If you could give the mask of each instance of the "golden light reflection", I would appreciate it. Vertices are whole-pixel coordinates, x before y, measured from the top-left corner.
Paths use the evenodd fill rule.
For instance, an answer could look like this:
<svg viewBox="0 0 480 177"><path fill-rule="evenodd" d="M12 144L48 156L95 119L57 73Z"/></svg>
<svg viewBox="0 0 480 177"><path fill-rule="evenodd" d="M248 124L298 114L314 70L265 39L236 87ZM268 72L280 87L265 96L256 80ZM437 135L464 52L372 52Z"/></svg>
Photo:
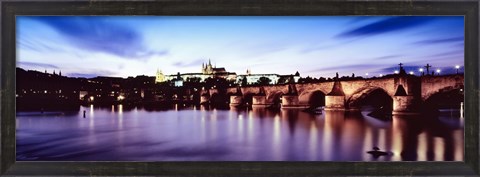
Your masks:
<svg viewBox="0 0 480 177"><path fill-rule="evenodd" d="M217 115L217 110L215 109L211 115L209 120L208 121L210 122L209 127L211 136L213 137L217 137L217 119L218 113Z"/></svg>
<svg viewBox="0 0 480 177"><path fill-rule="evenodd" d="M445 148L445 142L443 138L438 137L434 137L434 148L435 146L434 155L434 160L437 161L442 161L444 160Z"/></svg>
<svg viewBox="0 0 480 177"><path fill-rule="evenodd" d="M404 125L404 120L401 119L401 118L394 116L393 115L392 122L392 134L391 139L393 143L392 144L392 151L394 154L392 158L392 160L397 161L401 161L401 152L403 148L402 138Z"/></svg>
<svg viewBox="0 0 480 177"><path fill-rule="evenodd" d="M94 108L92 103L90 106L89 117L90 115L89 120L89 128L92 132L94 130L95 126L94 112Z"/></svg>
<svg viewBox="0 0 480 177"><path fill-rule="evenodd" d="M373 138L372 131L373 131L371 127L367 127L365 130L365 135L363 145L362 153L364 153L363 158L363 160L368 161L371 159L371 155L363 152L371 151L373 146Z"/></svg>
<svg viewBox="0 0 480 177"><path fill-rule="evenodd" d="M119 115L122 115L123 113L123 106L124 105L120 104L118 106L118 111Z"/></svg>
<svg viewBox="0 0 480 177"><path fill-rule="evenodd" d="M458 130L453 132L454 146L454 160L457 161L464 161L464 140L463 131Z"/></svg>
<svg viewBox="0 0 480 177"><path fill-rule="evenodd" d="M118 125L119 129L123 129L123 106L124 105L120 104L116 107L118 107L118 115L119 121Z"/></svg>
<svg viewBox="0 0 480 177"><path fill-rule="evenodd" d="M248 111L248 117L254 117L254 110L256 109L251 109L253 110Z"/></svg>
<svg viewBox="0 0 480 177"><path fill-rule="evenodd" d="M202 142L206 142L207 140L207 131L206 120L205 115L202 115L201 120L201 129L200 127L201 134L201 138Z"/></svg>
<svg viewBox="0 0 480 177"><path fill-rule="evenodd" d="M212 120L216 120L217 118L217 116L218 114L216 109L214 109L211 114L210 117Z"/></svg>
<svg viewBox="0 0 480 177"><path fill-rule="evenodd" d="M247 120L247 127L248 125L247 130L248 128L247 132L248 140L249 142L253 142L254 140L254 136L255 132L254 127L254 120L253 116L249 116Z"/></svg>
<svg viewBox="0 0 480 177"><path fill-rule="evenodd" d="M92 103L90 106L90 116L93 116L94 112L94 107Z"/></svg>
<svg viewBox="0 0 480 177"><path fill-rule="evenodd" d="M419 135L418 136L417 156L417 160L420 161L427 161L428 143L428 139L427 134L428 133L424 132Z"/></svg>
<svg viewBox="0 0 480 177"><path fill-rule="evenodd" d="M310 158L310 160L316 160L317 156L318 146L317 147L318 141L318 135L319 131L318 129L315 121L311 121L310 123L309 132L309 148L310 154L309 152Z"/></svg>
<svg viewBox="0 0 480 177"><path fill-rule="evenodd" d="M232 135L234 133L235 121L233 121L234 118L239 116L240 113L232 112L234 111L229 111L229 117L228 126L228 130L227 130L230 135ZM238 115L235 115L236 114Z"/></svg>
<svg viewBox="0 0 480 177"><path fill-rule="evenodd" d="M333 136L334 126L331 124L334 124L335 121L333 119L336 118L332 115L333 111L325 111L325 120L324 118L325 123L324 124L323 139L322 146L323 144L322 151L323 149L322 154L325 160L332 160L333 139L334 137Z"/></svg>
<svg viewBox="0 0 480 177"><path fill-rule="evenodd" d="M378 139L378 146L379 146L383 149L387 148L386 147L387 142L386 144L387 139L386 134L386 130L384 129L379 129L378 132L379 133L378 136L379 136Z"/></svg>
<svg viewBox="0 0 480 177"><path fill-rule="evenodd" d="M282 154L281 135L281 119L279 115L278 115L274 117L273 124L273 141L272 145L273 153L273 158L274 156L276 160L281 159Z"/></svg>

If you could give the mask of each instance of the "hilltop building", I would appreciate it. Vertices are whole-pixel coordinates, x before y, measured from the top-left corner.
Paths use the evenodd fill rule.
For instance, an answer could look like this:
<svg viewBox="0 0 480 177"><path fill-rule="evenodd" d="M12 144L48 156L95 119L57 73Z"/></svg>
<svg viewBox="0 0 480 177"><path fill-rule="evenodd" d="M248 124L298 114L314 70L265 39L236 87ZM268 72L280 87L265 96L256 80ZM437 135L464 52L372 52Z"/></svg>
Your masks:
<svg viewBox="0 0 480 177"><path fill-rule="evenodd" d="M279 80L282 83L293 83L291 82L297 83L300 78L300 75L298 71L294 74L296 75L289 75L269 74L252 74L251 70L249 69L247 69L246 74L242 75L237 75L236 81L238 84L242 84L242 82L245 78L247 84L253 84L258 82L258 81L261 77L265 77L269 79L270 81L269 85L270 84L275 84L279 83Z"/></svg>
<svg viewBox="0 0 480 177"><path fill-rule="evenodd" d="M178 73L173 75L164 75L161 70L157 70L155 83L159 83L174 80L177 82L181 79L181 80L185 81L189 79L198 78L201 80L199 81L205 81L205 79L210 78L223 78L232 81L236 80L237 76L235 72L227 72L225 68L223 67L219 68L215 67L212 65L210 60L209 59L208 63L202 63L201 73L181 73L183 74Z"/></svg>
<svg viewBox="0 0 480 177"><path fill-rule="evenodd" d="M202 63L201 73L179 73L171 75L164 75L161 70L157 70L156 76L155 83L160 83L168 81L173 81L177 87L183 85L183 81L187 81L189 79L199 78L202 83L205 79L210 78L223 78L229 81L234 81L240 84L246 79L246 84L252 84L257 83L260 78L263 77L270 79L270 84L277 84L280 80L284 83L288 83L297 82L301 75L297 72L293 75L266 74L252 74L251 70L248 68L246 74L238 75L234 72L229 72L223 67L217 67L212 65L210 60L206 63Z"/></svg>

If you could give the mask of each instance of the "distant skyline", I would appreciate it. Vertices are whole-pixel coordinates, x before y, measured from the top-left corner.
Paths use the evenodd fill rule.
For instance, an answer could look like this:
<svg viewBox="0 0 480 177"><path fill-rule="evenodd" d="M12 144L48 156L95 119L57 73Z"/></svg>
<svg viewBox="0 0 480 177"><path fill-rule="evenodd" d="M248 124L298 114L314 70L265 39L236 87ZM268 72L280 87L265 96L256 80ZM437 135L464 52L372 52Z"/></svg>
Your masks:
<svg viewBox="0 0 480 177"><path fill-rule="evenodd" d="M267 17L237 16L232 17L190 16L17 16L17 66L25 69L52 72L61 70L62 75L73 77L92 77L101 76L124 77L142 75L154 76L158 68L165 74L188 73L201 72L202 63L207 63L209 59L218 67L225 67L227 71L245 74L248 68L255 74L275 73L280 74L293 74L298 70L302 77L333 77L337 71L341 76L354 74L360 76L370 73L367 77L391 74L398 68L398 63L403 63L407 72L413 71L418 74L418 69L428 63L433 66L431 70L441 69L442 73L456 73L455 65L461 66L460 71L463 72L464 58L464 16L285 16Z"/></svg>

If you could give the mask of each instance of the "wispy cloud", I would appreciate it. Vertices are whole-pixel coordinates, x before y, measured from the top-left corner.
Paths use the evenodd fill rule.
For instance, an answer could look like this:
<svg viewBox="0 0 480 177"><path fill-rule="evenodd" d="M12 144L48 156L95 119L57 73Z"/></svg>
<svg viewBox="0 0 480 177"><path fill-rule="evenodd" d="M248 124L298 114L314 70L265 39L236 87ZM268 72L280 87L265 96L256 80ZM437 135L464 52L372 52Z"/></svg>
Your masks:
<svg viewBox="0 0 480 177"><path fill-rule="evenodd" d="M311 46L307 47L304 49L299 52L301 53L308 53L323 50L333 49L339 47L344 47L344 46L354 42L361 39L362 38L354 38L356 39L352 39L340 41L336 43L332 44L317 46Z"/></svg>
<svg viewBox="0 0 480 177"><path fill-rule="evenodd" d="M438 53L426 56L429 57L442 57L446 56L459 55L464 55L464 51L462 50L457 50L453 51L450 51Z"/></svg>
<svg viewBox="0 0 480 177"><path fill-rule="evenodd" d="M25 68L37 68L54 69L59 69L59 67L55 65L43 63L29 62L18 62L19 66Z"/></svg>
<svg viewBox="0 0 480 177"><path fill-rule="evenodd" d="M348 65L338 66L326 67L318 68L313 70L307 71L310 72L334 72L348 70L353 70L366 69L377 68L380 66L377 64L357 64L355 65Z"/></svg>
<svg viewBox="0 0 480 177"><path fill-rule="evenodd" d="M89 71L81 73L67 73L66 75L70 76L71 77L78 77L91 78L99 76L115 76L116 72L109 71L105 70L91 70L93 71Z"/></svg>
<svg viewBox="0 0 480 177"><path fill-rule="evenodd" d="M147 48L144 44L143 38L139 33L129 26L119 25L100 17L94 17L78 16L74 17L70 16L49 16L47 17L43 16L41 17L29 17L33 19L48 25L58 32L68 40L69 44L85 50L108 53L128 59L139 59L154 55L163 55L167 54L167 51L154 51Z"/></svg>
<svg viewBox="0 0 480 177"><path fill-rule="evenodd" d="M401 57L403 55L384 55L386 56L381 56L373 58L371 59L376 60L381 60L392 59Z"/></svg>
<svg viewBox="0 0 480 177"><path fill-rule="evenodd" d="M60 51L60 49L56 48L53 47L43 42L39 41L37 41L20 37L16 39L18 40L17 41L18 47L22 49L27 49L39 52L49 52Z"/></svg>
<svg viewBox="0 0 480 177"><path fill-rule="evenodd" d="M435 39L424 40L418 41L413 44L435 44L444 43L459 42L463 42L464 40L464 38L462 37L453 37L449 38Z"/></svg>
<svg viewBox="0 0 480 177"><path fill-rule="evenodd" d="M179 67L184 67L199 66L203 63L205 63L205 60L203 59L199 59L189 62L177 62L173 63L174 66Z"/></svg>
<svg viewBox="0 0 480 177"><path fill-rule="evenodd" d="M345 37L350 37L369 36L392 32L412 28L426 24L434 19L434 17L429 17L407 16L403 16L399 17L393 17L382 20L368 24L348 30L336 36L341 38Z"/></svg>

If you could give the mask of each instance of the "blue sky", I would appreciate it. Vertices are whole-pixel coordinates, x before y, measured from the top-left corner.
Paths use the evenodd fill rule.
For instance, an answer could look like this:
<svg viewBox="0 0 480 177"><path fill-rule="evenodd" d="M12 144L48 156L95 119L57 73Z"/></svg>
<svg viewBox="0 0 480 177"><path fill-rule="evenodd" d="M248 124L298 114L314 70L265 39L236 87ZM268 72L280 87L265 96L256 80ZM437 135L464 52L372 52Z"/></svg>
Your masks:
<svg viewBox="0 0 480 177"><path fill-rule="evenodd" d="M167 74L200 72L202 63L207 62L209 58L216 67L225 67L228 71L244 74L247 69L259 74L267 73L292 74L299 71L302 76L322 77L333 77L337 71L341 75L376 75L393 73L400 62L404 63L408 71L418 72L419 68L429 63L435 69L441 69L443 73L455 73L454 65L460 65L463 70L464 56L464 16L317 16L305 17L301 16L253 17L249 16L235 17L167 16L17 16L17 66L26 69L51 72L61 70L63 75L75 77L111 76L122 77L141 75L155 75L157 68Z"/></svg>

